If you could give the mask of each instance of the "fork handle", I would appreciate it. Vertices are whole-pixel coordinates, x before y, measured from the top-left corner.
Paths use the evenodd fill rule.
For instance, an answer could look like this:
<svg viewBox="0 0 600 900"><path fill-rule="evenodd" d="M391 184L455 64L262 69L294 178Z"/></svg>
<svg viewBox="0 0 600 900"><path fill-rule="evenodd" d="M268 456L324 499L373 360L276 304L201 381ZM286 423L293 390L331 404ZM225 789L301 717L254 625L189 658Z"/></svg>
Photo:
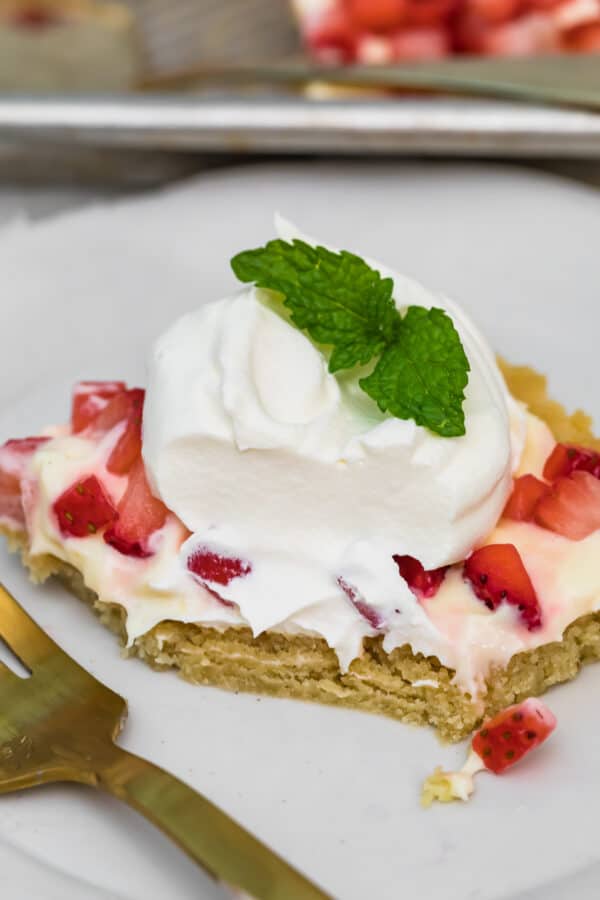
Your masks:
<svg viewBox="0 0 600 900"><path fill-rule="evenodd" d="M96 784L137 810L173 840L214 878L259 900L330 900L332 899L203 796L175 777L157 766L113 744L114 751L97 775Z"/></svg>

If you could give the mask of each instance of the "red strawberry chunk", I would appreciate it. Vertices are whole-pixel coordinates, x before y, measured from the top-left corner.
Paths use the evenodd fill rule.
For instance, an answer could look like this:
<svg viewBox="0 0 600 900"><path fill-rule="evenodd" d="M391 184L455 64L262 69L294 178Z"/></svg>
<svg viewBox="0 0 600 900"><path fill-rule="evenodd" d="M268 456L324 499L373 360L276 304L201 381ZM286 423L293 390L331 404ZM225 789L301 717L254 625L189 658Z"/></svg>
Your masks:
<svg viewBox="0 0 600 900"><path fill-rule="evenodd" d="M391 51L394 60L417 61L427 59L435 59L444 57L451 52L450 36L444 27L430 27L420 27L406 28L394 33L391 37Z"/></svg>
<svg viewBox="0 0 600 900"><path fill-rule="evenodd" d="M600 528L600 480L588 472L575 470L570 476L558 478L552 486L548 494L538 502L535 512L535 521L541 526L572 540L582 540Z"/></svg>
<svg viewBox="0 0 600 900"><path fill-rule="evenodd" d="M316 58L325 63L342 63L355 61L356 57L358 34L348 16L343 9L333 7L320 18L318 24L307 33L306 38L309 47Z"/></svg>
<svg viewBox="0 0 600 900"><path fill-rule="evenodd" d="M581 24L568 30L562 37L563 49L575 52L591 53L600 51L600 22L594 21Z"/></svg>
<svg viewBox="0 0 600 900"><path fill-rule="evenodd" d="M98 416L94 423L94 430L101 433L107 432L118 424L125 423L125 428L116 443L107 461L107 469L114 474L122 475L127 473L137 459L141 457L141 435L143 408L145 393L142 389L137 388L124 391L115 396L106 407Z"/></svg>
<svg viewBox="0 0 600 900"><path fill-rule="evenodd" d="M408 555L394 555L393 559L397 565L401 576L407 583L409 587L419 599L430 598L436 594L446 575L447 566L429 570L425 570L421 563L413 557Z"/></svg>
<svg viewBox="0 0 600 900"><path fill-rule="evenodd" d="M252 567L251 563L243 559L235 557L226 557L212 551L206 547L199 547L192 552L188 558L187 567L200 581L227 586L235 579L250 574Z"/></svg>
<svg viewBox="0 0 600 900"><path fill-rule="evenodd" d="M556 52L559 48L558 40L559 36L558 30L551 18L546 16L535 14L529 14L507 22L494 28L484 42L483 51L489 55L502 55L525 56L537 54Z"/></svg>
<svg viewBox="0 0 600 900"><path fill-rule="evenodd" d="M107 381L103 382L91 381L85 381L77 384L74 389L72 400L72 408L71 421L73 433L79 433L91 424L114 396L125 391L126 387L125 383L120 381Z"/></svg>
<svg viewBox="0 0 600 900"><path fill-rule="evenodd" d="M7 441L0 449L0 466L6 454L12 454L19 458L32 454L42 445L51 439L46 436L37 436L18 439L12 439Z"/></svg>
<svg viewBox="0 0 600 900"><path fill-rule="evenodd" d="M369 31L384 31L396 28L402 24L406 9L406 0L344 0L344 5L351 22L357 29Z"/></svg>
<svg viewBox="0 0 600 900"><path fill-rule="evenodd" d="M123 433L119 438L110 455L107 462L107 469L112 473L121 475L127 473L137 459L141 457L142 442L141 435L141 411L139 416L132 416L128 421Z"/></svg>
<svg viewBox="0 0 600 900"><path fill-rule="evenodd" d="M462 10L454 26L453 41L454 48L459 52L475 53L482 52L483 45L492 30L492 26L478 15L466 10Z"/></svg>
<svg viewBox="0 0 600 900"><path fill-rule="evenodd" d="M522 15L496 25L468 9L457 19L454 35L455 46L458 50L494 56L501 55L519 56L551 52L558 50L558 31L550 16L535 14Z"/></svg>
<svg viewBox="0 0 600 900"><path fill-rule="evenodd" d="M118 424L129 419L134 414L140 415L143 405L145 393L143 389L133 388L121 392L115 395L97 417L94 423L94 431L101 433L105 433L109 431Z"/></svg>
<svg viewBox="0 0 600 900"><path fill-rule="evenodd" d="M543 743L556 727L556 720L552 712L537 698L530 698L520 704L509 707L487 722L473 737L472 748L481 759L487 769L499 775L517 762L531 750Z"/></svg>
<svg viewBox="0 0 600 900"><path fill-rule="evenodd" d="M512 493L503 512L504 517L518 521L533 521L536 507L538 503L550 490L549 485L532 475L528 474L515 479Z"/></svg>
<svg viewBox="0 0 600 900"><path fill-rule="evenodd" d="M406 21L409 26L420 28L425 28L444 24L449 17L456 9L460 4L459 0L407 0Z"/></svg>
<svg viewBox="0 0 600 900"><path fill-rule="evenodd" d="M49 437L29 437L22 439L13 439L6 442L0 449L0 517L5 517L21 524L25 524L25 519L21 496L21 480L25 473L27 463L32 454L43 444L48 441Z"/></svg>
<svg viewBox="0 0 600 900"><path fill-rule="evenodd" d="M67 489L53 504L53 509L58 521L61 532L64 536L86 537L96 533L116 519L117 511L98 479L92 475L77 482Z"/></svg>
<svg viewBox="0 0 600 900"><path fill-rule="evenodd" d="M520 0L467 0L465 7L469 13L479 17L487 23L500 23L515 18L521 11L522 4Z"/></svg>
<svg viewBox="0 0 600 900"><path fill-rule="evenodd" d="M122 554L140 558L151 556L153 552L149 543L151 536L165 525L169 509L151 493L141 456L134 464L130 472L126 490L118 505L118 518L111 528L104 533L104 540Z"/></svg>
<svg viewBox="0 0 600 900"><path fill-rule="evenodd" d="M353 605L356 609L371 626L377 630L383 626L384 620L379 611L367 603L360 592L352 585L341 576L337 578L337 582Z"/></svg>
<svg viewBox="0 0 600 900"><path fill-rule="evenodd" d="M470 582L477 597L482 600L491 611L495 610L504 602L517 607L522 621L530 631L540 628L542 621L541 609L533 586L516 547L512 544L491 544L477 550L465 561L463 575Z"/></svg>
<svg viewBox="0 0 600 900"><path fill-rule="evenodd" d="M559 478L570 475L573 471L586 471L600 479L600 455L594 450L578 446L559 443L555 447L545 463L543 474L544 478L549 481L554 481Z"/></svg>

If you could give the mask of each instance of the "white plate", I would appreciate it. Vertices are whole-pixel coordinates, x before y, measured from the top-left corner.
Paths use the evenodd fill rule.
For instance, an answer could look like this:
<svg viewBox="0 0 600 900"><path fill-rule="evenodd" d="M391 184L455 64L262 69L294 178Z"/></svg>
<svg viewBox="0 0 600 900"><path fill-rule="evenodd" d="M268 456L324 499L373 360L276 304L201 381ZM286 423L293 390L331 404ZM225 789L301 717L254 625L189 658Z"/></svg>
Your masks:
<svg viewBox="0 0 600 900"><path fill-rule="evenodd" d="M228 257L271 236L271 211L277 209L323 239L385 260L460 299L499 350L513 360L531 363L550 373L553 392L565 402L599 412L597 365L600 205L599 195L569 183L515 169L310 163L245 168L208 175L175 190L63 216L31 227L9 226L0 240L2 371L0 383L0 438L21 434L66 416L68 385L78 377L143 377L143 356L150 341L176 314L232 288ZM496 900L520 897L596 897L600 888L600 847L597 837L595 792L600 751L600 715L597 711L598 667L548 697L560 725L551 743L504 778L482 776L472 803L422 811L418 805L419 784L438 762L450 767L463 758L463 748L442 748L432 734L382 718L306 704L239 695L187 685L170 674L152 672L139 662L121 660L115 641L79 603L57 587L30 587L16 561L1 553L1 577L38 620L79 661L130 701L131 714L122 742L188 780L342 900L392 900L403 895L420 900ZM211 896L194 866L135 815L108 798L80 788L55 786L0 799L0 862L3 888L11 898L194 898Z"/></svg>

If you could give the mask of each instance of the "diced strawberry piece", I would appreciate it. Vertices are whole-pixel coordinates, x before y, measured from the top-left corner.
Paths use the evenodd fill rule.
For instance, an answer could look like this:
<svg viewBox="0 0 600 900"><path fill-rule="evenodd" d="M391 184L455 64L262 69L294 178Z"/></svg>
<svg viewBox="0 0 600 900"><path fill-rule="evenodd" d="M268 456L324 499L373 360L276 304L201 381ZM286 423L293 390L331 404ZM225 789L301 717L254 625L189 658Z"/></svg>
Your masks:
<svg viewBox="0 0 600 900"><path fill-rule="evenodd" d="M494 56L498 55L521 56L554 51L559 48L559 35L558 28L549 16L536 13L531 13L512 20L496 24L487 21L480 16L467 11L456 22L454 33L456 50Z"/></svg>
<svg viewBox="0 0 600 900"><path fill-rule="evenodd" d="M508 707L490 720L472 738L472 748L481 759L487 769L499 775L517 762L530 751L544 742L556 727L556 720L552 712L537 698L530 698L519 704Z"/></svg>
<svg viewBox="0 0 600 900"><path fill-rule="evenodd" d="M478 53L482 52L485 41L493 27L479 16L468 11L464 11L457 17L452 31L453 43L453 47L456 51L464 53Z"/></svg>
<svg viewBox="0 0 600 900"><path fill-rule="evenodd" d="M40 446L48 442L51 438L44 436L36 436L19 439L10 439L0 446L0 472L18 479L24 475L30 458Z"/></svg>
<svg viewBox="0 0 600 900"><path fill-rule="evenodd" d="M587 471L574 471L571 475L557 479L546 496L538 502L535 512L535 521L542 526L572 540L582 540L600 528L600 480Z"/></svg>
<svg viewBox="0 0 600 900"><path fill-rule="evenodd" d="M6 442L0 449L0 517L6 517L21 524L25 523L21 492L21 480L24 476L28 460L39 447L48 441L48 437L37 436L20 439L13 439Z"/></svg>
<svg viewBox="0 0 600 900"><path fill-rule="evenodd" d="M545 12L553 9L564 4L565 0L524 0L524 4L528 9L537 10Z"/></svg>
<svg viewBox="0 0 600 900"><path fill-rule="evenodd" d="M367 603L360 592L352 585L341 576L337 578L337 583L344 592L355 608L372 627L377 630L383 626L384 621L379 611Z"/></svg>
<svg viewBox="0 0 600 900"><path fill-rule="evenodd" d="M111 473L122 475L127 473L137 459L141 457L142 442L141 431L141 411L139 416L133 416L128 421L125 430L118 440L109 457L107 463L107 468Z"/></svg>
<svg viewBox="0 0 600 900"><path fill-rule="evenodd" d="M97 417L94 423L94 430L100 433L105 433L109 431L118 424L128 419L133 415L140 416L143 408L145 393L144 389L136 388L122 391L115 395Z"/></svg>
<svg viewBox="0 0 600 900"><path fill-rule="evenodd" d="M408 555L394 555L393 558L397 565L401 576L407 583L409 587L419 599L430 598L436 594L446 575L447 566L431 570L425 570L421 563L413 557Z"/></svg>
<svg viewBox="0 0 600 900"><path fill-rule="evenodd" d="M373 31L387 31L398 27L403 23L406 7L406 0L344 0L344 5L351 22L358 30Z"/></svg>
<svg viewBox="0 0 600 900"><path fill-rule="evenodd" d="M507 21L514 18L521 10L522 4L521 0L467 0L465 6L468 11L474 15L480 17L485 23L496 24Z"/></svg>
<svg viewBox="0 0 600 900"><path fill-rule="evenodd" d="M107 403L105 407L96 418L94 422L94 431L100 434L106 433L122 422L127 420L130 414L132 405L131 398L131 390L126 390L117 394Z"/></svg>
<svg viewBox="0 0 600 900"><path fill-rule="evenodd" d="M334 7L323 14L315 27L309 29L306 35L307 44L313 55L322 62L335 64L352 62L356 59L357 43L359 35L343 8Z"/></svg>
<svg viewBox="0 0 600 900"><path fill-rule="evenodd" d="M477 550L465 561L463 575L470 582L477 597L483 601L490 610L496 610L503 601L517 607L522 620L530 631L540 628L542 622L541 609L533 586L517 549L513 544L491 544Z"/></svg>
<svg viewBox="0 0 600 900"><path fill-rule="evenodd" d="M64 536L86 537L96 533L116 519L117 511L98 479L92 475L75 483L58 498L53 505L53 509L58 521L61 532Z"/></svg>
<svg viewBox="0 0 600 900"><path fill-rule="evenodd" d="M543 473L544 478L549 481L554 481L558 478L570 475L574 471L586 471L600 479L600 454L591 449L578 446L560 443L555 446L545 463Z"/></svg>
<svg viewBox="0 0 600 900"><path fill-rule="evenodd" d="M442 27L433 27L423 28L406 28L394 33L391 37L392 50L394 61L416 61L430 59L439 59L448 55L451 51L451 43L448 31Z"/></svg>
<svg viewBox="0 0 600 900"><path fill-rule="evenodd" d="M558 30L550 18L544 15L532 13L526 16L506 22L492 29L483 42L482 51L489 55L524 56L556 51L559 47L559 37Z"/></svg>
<svg viewBox="0 0 600 900"><path fill-rule="evenodd" d="M569 29L563 34L562 41L564 49L574 52L579 52L588 53L600 51L600 22L590 22Z"/></svg>
<svg viewBox="0 0 600 900"><path fill-rule="evenodd" d="M460 0L407 0L407 4L405 20L408 28L426 29L431 27L444 25L449 18L456 9L459 4Z"/></svg>
<svg viewBox="0 0 600 900"><path fill-rule="evenodd" d="M9 439L0 449L0 467L6 454L15 454L19 457L27 456L33 453L42 445L51 439L46 436L37 436L18 439Z"/></svg>
<svg viewBox="0 0 600 900"><path fill-rule="evenodd" d="M103 409L107 406L110 399L126 390L125 382L118 381L107 381L103 382L85 381L77 384L73 390L71 422L73 433L79 433L91 424Z"/></svg>
<svg viewBox="0 0 600 900"><path fill-rule="evenodd" d="M549 492L550 486L533 475L527 474L514 480L513 490L503 512L504 517L518 521L533 521L536 507L539 500Z"/></svg>
<svg viewBox="0 0 600 900"><path fill-rule="evenodd" d="M107 461L107 469L112 473L122 475L127 473L133 464L141 456L141 435L143 408L145 394L144 390L136 388L124 391L115 396L97 417L94 422L94 430L100 433L109 431L118 424L126 423L123 433L117 441Z"/></svg>
<svg viewBox="0 0 600 900"><path fill-rule="evenodd" d="M232 608L236 605L224 597L213 588L215 584L226 586L237 578L244 577L252 571L251 563L238 557L227 557L215 552L207 547L198 547L188 556L187 567L190 572L212 596L225 606Z"/></svg>
<svg viewBox="0 0 600 900"><path fill-rule="evenodd" d="M192 552L188 558L187 567L200 581L227 586L236 578L244 577L252 572L252 564L244 559L233 557L225 557L205 547L199 547Z"/></svg>
<svg viewBox="0 0 600 900"><path fill-rule="evenodd" d="M151 556L153 552L148 542L154 533L164 526L168 515L168 508L152 494L147 480L143 462L141 456L134 464L130 472L126 490L118 505L118 518L111 528L104 533L104 540L124 555L142 558Z"/></svg>

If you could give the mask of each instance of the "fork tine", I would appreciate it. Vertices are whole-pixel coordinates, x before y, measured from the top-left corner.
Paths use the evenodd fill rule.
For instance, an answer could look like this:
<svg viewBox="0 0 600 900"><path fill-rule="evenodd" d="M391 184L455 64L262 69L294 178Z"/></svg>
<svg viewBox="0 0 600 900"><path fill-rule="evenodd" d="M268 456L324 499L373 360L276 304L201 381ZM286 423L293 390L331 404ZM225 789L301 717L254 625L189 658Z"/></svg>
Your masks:
<svg viewBox="0 0 600 900"><path fill-rule="evenodd" d="M0 582L0 635L27 668L32 669L54 654L66 655L38 625L30 617Z"/></svg>
<svg viewBox="0 0 600 900"><path fill-rule="evenodd" d="M18 676L12 671L10 667L0 660L0 684L3 679L10 678L17 678Z"/></svg>

